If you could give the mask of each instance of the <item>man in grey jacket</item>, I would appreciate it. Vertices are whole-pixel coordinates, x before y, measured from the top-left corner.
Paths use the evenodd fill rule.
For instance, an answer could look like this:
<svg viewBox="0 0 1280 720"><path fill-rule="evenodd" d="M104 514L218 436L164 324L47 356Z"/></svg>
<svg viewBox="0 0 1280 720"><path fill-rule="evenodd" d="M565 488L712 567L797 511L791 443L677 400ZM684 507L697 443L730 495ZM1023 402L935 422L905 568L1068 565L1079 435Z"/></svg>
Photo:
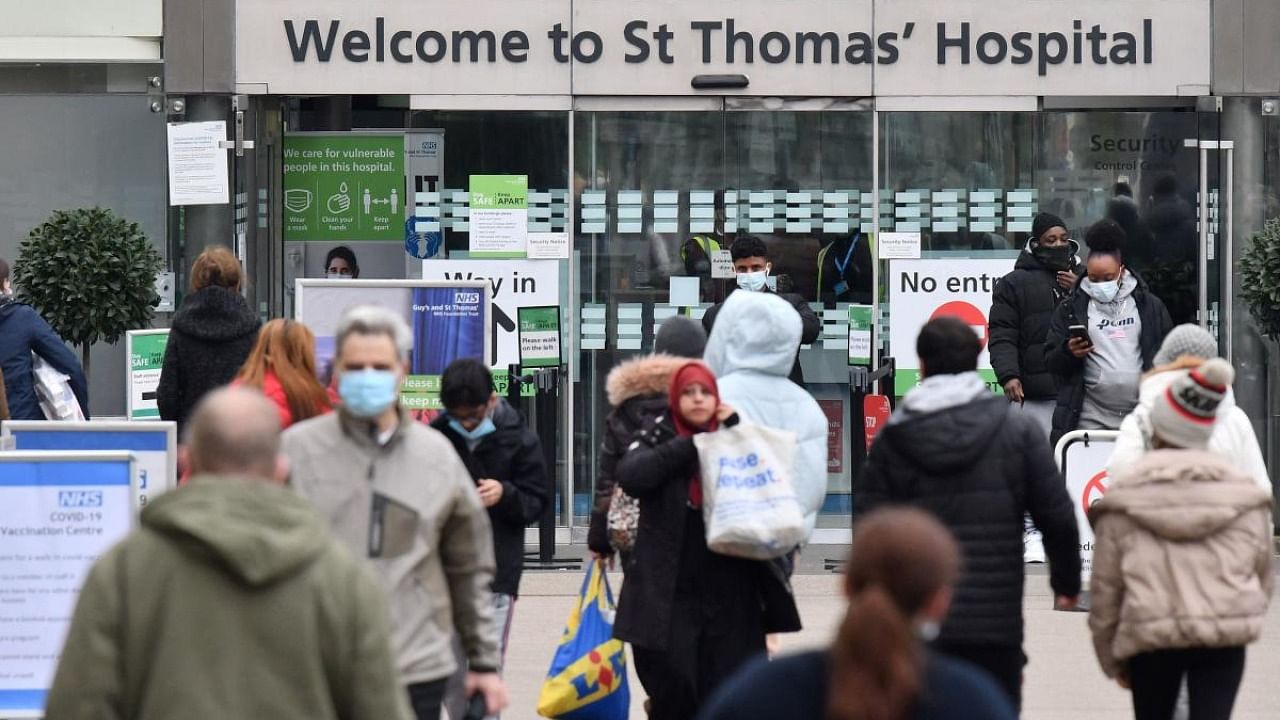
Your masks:
<svg viewBox="0 0 1280 720"><path fill-rule="evenodd" d="M364 306L350 309L338 324L335 365L341 404L337 412L295 425L284 435L284 451L291 464L291 484L325 514L339 540L371 563L390 600L393 647L417 720L438 720L446 682L457 666L450 644L456 631L468 661L466 695L482 694L491 715L507 705L506 689L497 672L499 662L490 591L495 566L490 524L470 475L450 444L439 432L415 421L397 404L413 339L405 320L383 308Z"/></svg>

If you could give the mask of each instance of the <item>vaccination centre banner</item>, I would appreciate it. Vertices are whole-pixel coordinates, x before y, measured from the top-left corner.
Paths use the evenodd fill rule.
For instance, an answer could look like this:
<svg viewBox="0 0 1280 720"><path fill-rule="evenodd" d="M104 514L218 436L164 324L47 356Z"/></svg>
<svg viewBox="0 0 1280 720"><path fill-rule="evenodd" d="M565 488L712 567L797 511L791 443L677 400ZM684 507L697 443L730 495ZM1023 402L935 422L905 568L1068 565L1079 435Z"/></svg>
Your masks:
<svg viewBox="0 0 1280 720"><path fill-rule="evenodd" d="M136 514L132 486L134 473L132 456L128 453L44 452L0 452L0 718L41 718L80 589L94 561L131 530Z"/></svg>

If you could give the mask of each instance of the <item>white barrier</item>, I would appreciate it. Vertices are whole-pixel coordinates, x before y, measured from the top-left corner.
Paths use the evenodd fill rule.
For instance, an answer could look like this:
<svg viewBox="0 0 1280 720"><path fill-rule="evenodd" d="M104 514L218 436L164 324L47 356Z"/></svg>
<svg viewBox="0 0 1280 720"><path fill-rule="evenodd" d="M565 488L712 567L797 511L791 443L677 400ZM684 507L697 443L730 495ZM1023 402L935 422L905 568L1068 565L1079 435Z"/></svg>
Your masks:
<svg viewBox="0 0 1280 720"><path fill-rule="evenodd" d="M1055 449L1055 456L1060 470L1065 477L1067 489L1072 501L1079 530L1083 577L1087 579L1091 572L1094 536L1087 515L1088 508L1104 496L1110 481L1106 469L1119 434L1115 431L1087 430L1068 433L1061 438Z"/></svg>

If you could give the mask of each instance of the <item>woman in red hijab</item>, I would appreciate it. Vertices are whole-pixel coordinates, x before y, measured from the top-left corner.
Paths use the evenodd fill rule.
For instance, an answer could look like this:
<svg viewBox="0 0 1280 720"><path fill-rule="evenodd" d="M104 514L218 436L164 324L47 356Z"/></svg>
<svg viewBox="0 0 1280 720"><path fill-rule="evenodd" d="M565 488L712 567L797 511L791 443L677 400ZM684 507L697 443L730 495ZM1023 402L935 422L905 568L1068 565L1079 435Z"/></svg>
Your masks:
<svg viewBox="0 0 1280 720"><path fill-rule="evenodd" d="M740 559L712 553L706 543L698 454L692 436L737 424L738 417L731 407L720 403L714 374L700 362L689 362L674 373L670 384L668 411L644 426L616 468L616 476L623 490L640 501L640 520L633 562L620 595L614 636L632 644L637 674L650 698L650 720L686 720L693 717L712 692L750 659L765 652L765 633L799 630L799 617L784 574L774 563Z"/></svg>

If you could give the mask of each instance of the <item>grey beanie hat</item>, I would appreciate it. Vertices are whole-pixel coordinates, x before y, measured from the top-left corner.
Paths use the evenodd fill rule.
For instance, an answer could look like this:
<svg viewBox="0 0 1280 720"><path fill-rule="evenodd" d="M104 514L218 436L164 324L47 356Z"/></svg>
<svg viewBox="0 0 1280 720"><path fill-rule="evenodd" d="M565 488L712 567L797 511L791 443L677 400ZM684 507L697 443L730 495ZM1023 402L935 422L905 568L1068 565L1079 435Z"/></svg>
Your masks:
<svg viewBox="0 0 1280 720"><path fill-rule="evenodd" d="M677 314L664 320L656 333L654 351L679 357L695 359L702 358L707 340L707 335L700 322Z"/></svg>
<svg viewBox="0 0 1280 720"><path fill-rule="evenodd" d="M1169 332L1153 359L1153 364L1157 366L1168 365L1184 355L1203 359L1218 357L1218 342L1206 329L1194 324L1184 324L1176 327Z"/></svg>

